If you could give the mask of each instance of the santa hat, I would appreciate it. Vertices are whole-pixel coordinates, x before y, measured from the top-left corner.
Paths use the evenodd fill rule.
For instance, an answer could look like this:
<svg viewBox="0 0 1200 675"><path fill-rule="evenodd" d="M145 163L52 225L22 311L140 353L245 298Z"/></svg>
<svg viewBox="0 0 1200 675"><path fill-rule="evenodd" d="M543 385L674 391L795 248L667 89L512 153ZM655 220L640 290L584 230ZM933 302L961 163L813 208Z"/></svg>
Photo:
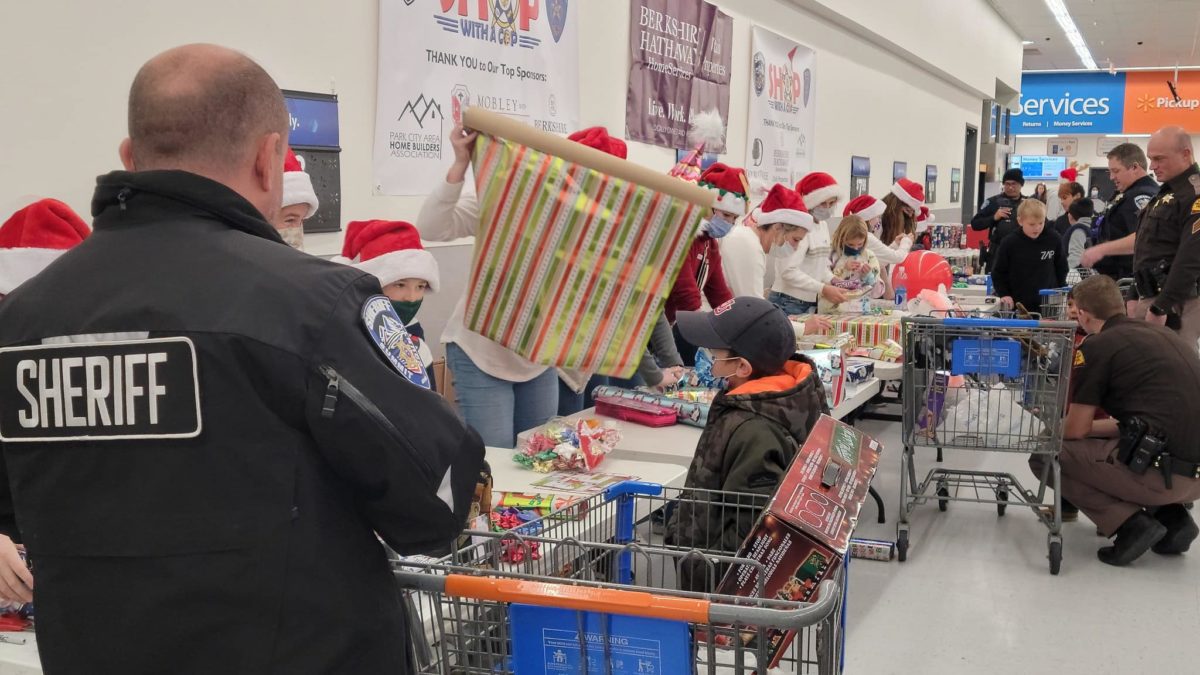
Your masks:
<svg viewBox="0 0 1200 675"><path fill-rule="evenodd" d="M710 166L700 177L699 186L718 191L718 197L713 204L713 208L730 213L745 214L748 206L748 195L749 187L745 171L740 168L733 167L717 162Z"/></svg>
<svg viewBox="0 0 1200 675"><path fill-rule="evenodd" d="M802 178L796 185L796 190L801 196L808 209L812 209L830 199L842 197L841 190L836 181L831 175L823 172L812 172Z"/></svg>
<svg viewBox="0 0 1200 675"><path fill-rule="evenodd" d="M41 199L18 210L0 226L0 295L5 295L36 275L69 249L78 244L90 234L90 230L81 218L65 203L53 199Z"/></svg>
<svg viewBox="0 0 1200 675"><path fill-rule="evenodd" d="M925 196L923 187L917 183L907 178L901 178L892 186L891 193L905 204L917 212L923 205L925 200Z"/></svg>
<svg viewBox="0 0 1200 675"><path fill-rule="evenodd" d="M1074 167L1069 167L1060 172L1060 177L1066 182L1077 182L1078 176L1079 175L1078 170Z"/></svg>
<svg viewBox="0 0 1200 675"><path fill-rule="evenodd" d="M303 204L307 204L310 208L305 218L313 216L319 208L319 201L314 189L310 176L304 171L304 160L295 154L292 149L288 148L284 166L282 207Z"/></svg>
<svg viewBox="0 0 1200 675"><path fill-rule="evenodd" d="M610 136L606 128L602 127L593 127L574 132L567 139L622 159L627 159L627 147L624 141Z"/></svg>
<svg viewBox="0 0 1200 675"><path fill-rule="evenodd" d="M701 178L701 170L702 160L707 147L719 147L724 136L725 132L724 124L717 109L696 113L690 120L691 128L688 141L692 144L692 148L667 174L696 184Z"/></svg>
<svg viewBox="0 0 1200 675"><path fill-rule="evenodd" d="M882 216L886 210L886 205L881 201L869 195L862 195L850 201L845 208L843 214L845 216L855 215L867 221Z"/></svg>
<svg viewBox="0 0 1200 675"><path fill-rule="evenodd" d="M922 232L928 229L929 224L936 220L936 216L930 212L929 207L923 204L920 208L916 218L917 228L917 232Z"/></svg>
<svg viewBox="0 0 1200 675"><path fill-rule="evenodd" d="M412 224L400 221L371 220L350 222L347 226L341 258L337 256L334 261L350 265L376 276L384 286L409 278L421 279L427 282L431 292L437 292L439 285L438 265L433 255L423 248L418 232Z"/></svg>
<svg viewBox="0 0 1200 675"><path fill-rule="evenodd" d="M771 189L763 201L755 210L755 220L759 227L779 223L789 224L799 226L811 231L815 228L815 220L808 211L801 196L795 191L781 184L776 184Z"/></svg>

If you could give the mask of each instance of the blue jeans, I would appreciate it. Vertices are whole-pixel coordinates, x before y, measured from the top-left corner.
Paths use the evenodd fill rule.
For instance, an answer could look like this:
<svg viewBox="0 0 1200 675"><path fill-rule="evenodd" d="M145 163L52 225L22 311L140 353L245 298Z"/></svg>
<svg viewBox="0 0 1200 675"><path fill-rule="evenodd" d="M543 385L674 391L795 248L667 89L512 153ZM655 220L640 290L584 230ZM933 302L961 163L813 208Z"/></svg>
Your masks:
<svg viewBox="0 0 1200 675"><path fill-rule="evenodd" d="M632 389L644 385L644 381L636 373L633 378L627 380L614 377L595 375L590 378L583 392L576 393L559 378L559 392L558 415L564 417L574 415L585 409L596 406L592 394L594 389L600 386L614 386L628 389Z"/></svg>
<svg viewBox="0 0 1200 675"><path fill-rule="evenodd" d="M817 303L805 301L776 291L771 291L768 297L770 302L790 316L795 316L815 313L817 308Z"/></svg>
<svg viewBox="0 0 1200 675"><path fill-rule="evenodd" d="M558 377L553 367L528 382L515 383L496 378L482 371L457 344L446 344L446 361L452 373L459 410L466 423L479 433L485 445L490 447L515 448L517 433L544 424L556 415L558 404Z"/></svg>

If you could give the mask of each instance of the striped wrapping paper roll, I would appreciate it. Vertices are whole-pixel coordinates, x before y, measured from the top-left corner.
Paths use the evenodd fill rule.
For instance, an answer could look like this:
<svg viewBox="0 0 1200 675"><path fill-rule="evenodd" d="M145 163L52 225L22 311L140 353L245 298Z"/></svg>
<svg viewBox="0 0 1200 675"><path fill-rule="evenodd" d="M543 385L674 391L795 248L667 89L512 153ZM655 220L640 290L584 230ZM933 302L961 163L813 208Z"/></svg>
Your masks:
<svg viewBox="0 0 1200 675"><path fill-rule="evenodd" d="M481 214L465 317L467 327L536 363L626 378L633 375L700 222L703 209L697 205L506 139L480 134L474 154L476 185Z"/></svg>
<svg viewBox="0 0 1200 675"><path fill-rule="evenodd" d="M678 422L690 426L702 428L706 427L708 414L710 408L709 404L684 401L655 393L628 389L606 385L595 387L592 393L593 398L610 397L616 397L656 404L674 409L678 416Z"/></svg>

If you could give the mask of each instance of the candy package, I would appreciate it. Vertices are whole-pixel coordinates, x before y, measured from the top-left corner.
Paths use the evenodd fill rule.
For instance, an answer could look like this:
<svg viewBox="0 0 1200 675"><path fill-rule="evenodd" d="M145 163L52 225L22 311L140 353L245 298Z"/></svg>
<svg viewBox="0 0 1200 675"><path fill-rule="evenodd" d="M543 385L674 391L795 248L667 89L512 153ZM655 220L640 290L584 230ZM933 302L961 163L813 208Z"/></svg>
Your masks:
<svg viewBox="0 0 1200 675"><path fill-rule="evenodd" d="M591 418L576 420L562 418L553 420L542 426L520 435L514 461L525 467L541 473L553 471L593 471L599 466L605 456L615 448L620 439L620 433L615 422Z"/></svg>

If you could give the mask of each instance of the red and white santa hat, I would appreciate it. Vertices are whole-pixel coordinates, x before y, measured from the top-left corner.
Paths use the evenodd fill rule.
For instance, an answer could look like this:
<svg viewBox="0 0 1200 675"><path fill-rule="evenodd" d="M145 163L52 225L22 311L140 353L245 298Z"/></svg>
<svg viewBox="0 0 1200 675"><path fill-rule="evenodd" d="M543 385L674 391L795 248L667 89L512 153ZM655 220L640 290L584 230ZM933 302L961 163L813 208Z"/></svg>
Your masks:
<svg viewBox="0 0 1200 675"><path fill-rule="evenodd" d="M842 192L836 181L830 174L822 172L811 172L802 178L796 185L795 191L799 193L808 209L812 209L830 199L842 197Z"/></svg>
<svg viewBox="0 0 1200 675"><path fill-rule="evenodd" d="M36 275L69 249L83 241L90 233L90 228L71 208L61 201L47 198L36 201L16 211L0 227L0 295L5 295Z"/></svg>
<svg viewBox="0 0 1200 675"><path fill-rule="evenodd" d="M307 204L310 208L305 218L312 217L318 209L319 201L314 189L310 176L305 172L303 158L296 155L292 149L288 148L284 166L283 189L283 200L281 206L285 207L300 204Z"/></svg>
<svg viewBox="0 0 1200 675"><path fill-rule="evenodd" d="M407 278L421 279L428 282L430 292L437 292L439 285L439 274L437 262L433 255L423 248L418 231L411 223L400 221L371 220L351 222L347 225L342 256L333 258L335 262L351 265L378 278L381 284L385 286Z"/></svg>
<svg viewBox="0 0 1200 675"><path fill-rule="evenodd" d="M860 195L848 203L844 210L843 215L846 216L856 215L866 221L869 221L882 216L886 210L886 205L881 201L869 195Z"/></svg>
<svg viewBox="0 0 1200 675"><path fill-rule="evenodd" d="M916 182L906 178L901 178L892 186L891 193L915 211L919 211L924 204L925 198L924 188Z"/></svg>
<svg viewBox="0 0 1200 675"><path fill-rule="evenodd" d="M755 210L754 217L756 223L759 227L779 223L795 225L811 231L815 228L815 221L813 217L808 211L801 196L795 191L782 184L775 184L770 190L762 202Z"/></svg>
<svg viewBox="0 0 1200 675"><path fill-rule="evenodd" d="M919 210L916 217L917 229L918 232L922 232L928 229L929 224L933 223L936 219L935 215L931 213L930 209L926 205L922 205Z"/></svg>
<svg viewBox="0 0 1200 675"><path fill-rule="evenodd" d="M712 206L718 210L740 215L746 213L748 206L748 196L749 186L745 171L741 168L733 167L718 162L713 164L701 174L698 186L717 191L718 195Z"/></svg>
<svg viewBox="0 0 1200 675"><path fill-rule="evenodd" d="M1078 170L1073 166L1065 169L1060 172L1060 177L1066 182L1076 182L1078 178L1079 174Z"/></svg>
<svg viewBox="0 0 1200 675"><path fill-rule="evenodd" d="M622 159L627 159L627 145L623 140L610 136L605 127L592 127L575 132L568 136L568 140L573 141Z"/></svg>

